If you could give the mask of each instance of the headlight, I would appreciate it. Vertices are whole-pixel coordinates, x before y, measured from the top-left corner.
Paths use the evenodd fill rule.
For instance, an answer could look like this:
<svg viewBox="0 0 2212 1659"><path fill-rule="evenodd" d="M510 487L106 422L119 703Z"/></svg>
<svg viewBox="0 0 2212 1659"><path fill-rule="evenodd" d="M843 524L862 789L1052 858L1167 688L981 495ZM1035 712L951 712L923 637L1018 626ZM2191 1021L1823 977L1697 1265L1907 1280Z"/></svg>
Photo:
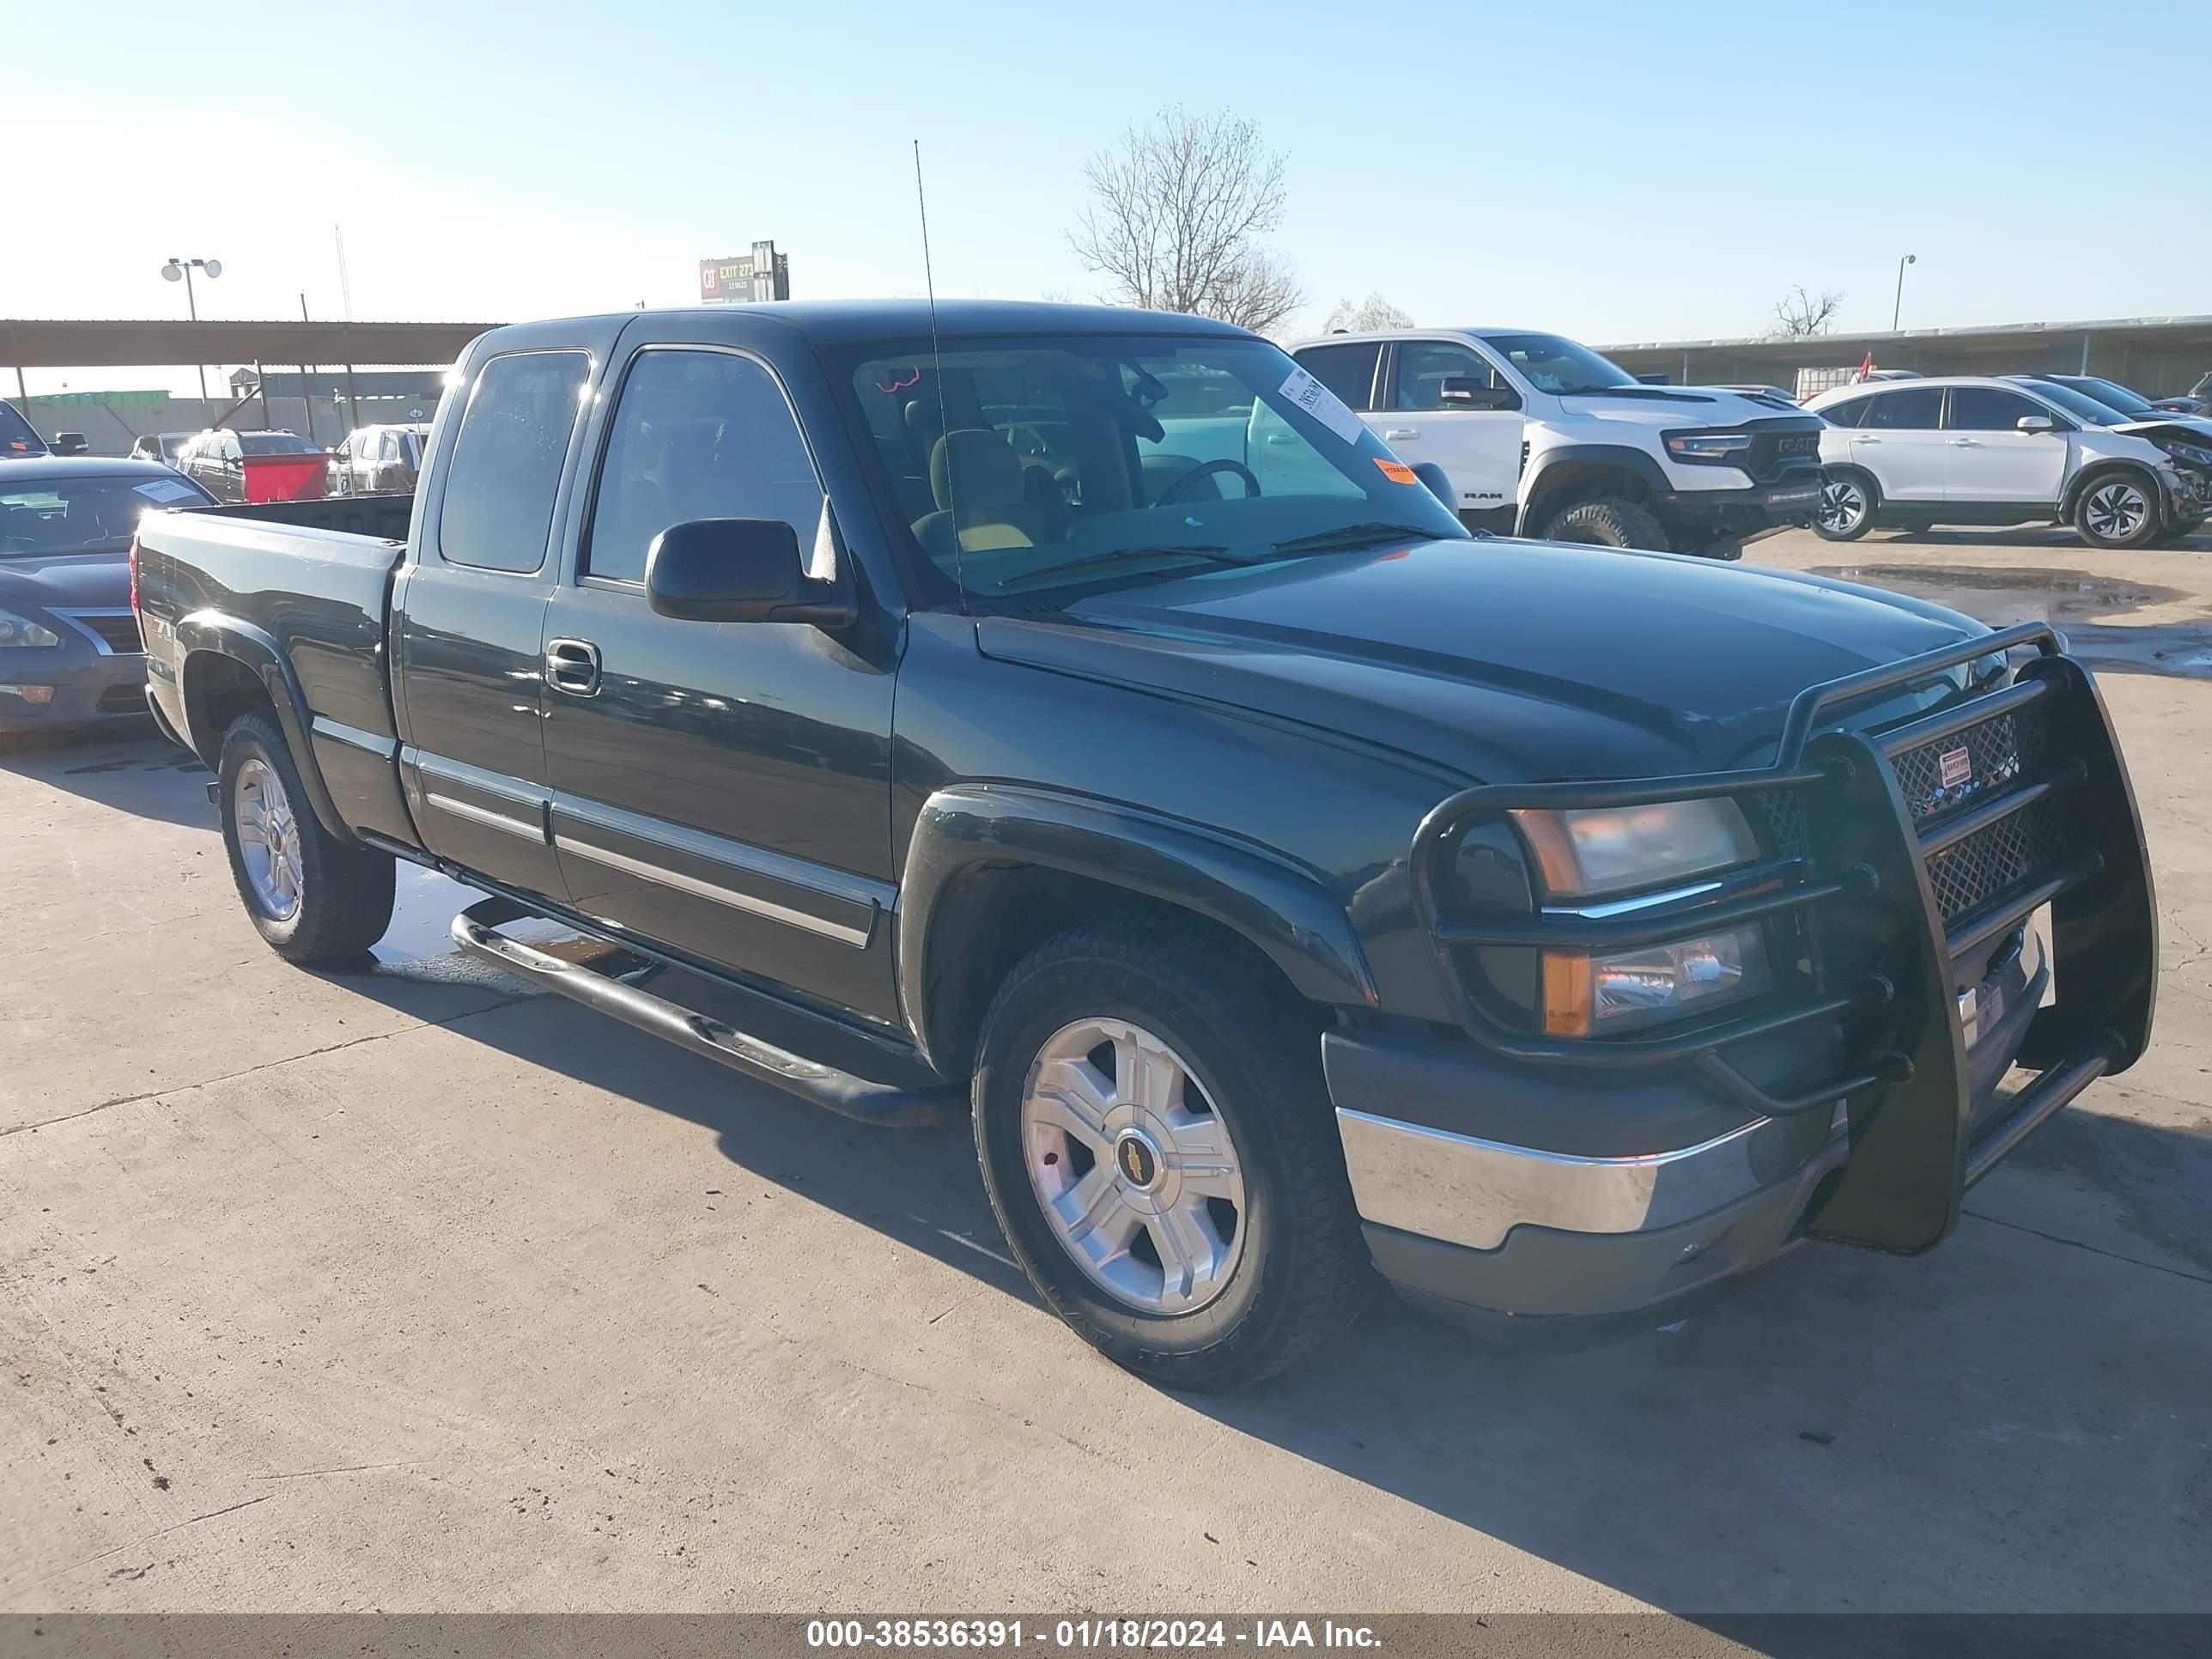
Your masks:
<svg viewBox="0 0 2212 1659"><path fill-rule="evenodd" d="M2179 460L2197 467L2212 468L2212 449L2179 442L2169 442L2163 446L2168 454Z"/></svg>
<svg viewBox="0 0 2212 1659"><path fill-rule="evenodd" d="M1739 805L1730 799L1709 799L1624 807L1547 811L1521 811L1513 815L1535 856L1547 894L1555 896L1587 897L1639 889L1753 861L1759 856L1759 847Z"/></svg>
<svg viewBox="0 0 2212 1659"><path fill-rule="evenodd" d="M58 645L61 638L54 631L15 613L0 609L0 647L46 647Z"/></svg>
<svg viewBox="0 0 2212 1659"><path fill-rule="evenodd" d="M1601 957L1548 951L1544 957L1544 1026L1548 1035L1587 1036L1665 1019L1693 1009L1754 996L1768 988L1770 982L1762 933L1755 926Z"/></svg>
<svg viewBox="0 0 2212 1659"><path fill-rule="evenodd" d="M1748 433L1674 433L1664 436L1665 447L1675 459L1688 462L1725 463L1747 453L1753 440Z"/></svg>

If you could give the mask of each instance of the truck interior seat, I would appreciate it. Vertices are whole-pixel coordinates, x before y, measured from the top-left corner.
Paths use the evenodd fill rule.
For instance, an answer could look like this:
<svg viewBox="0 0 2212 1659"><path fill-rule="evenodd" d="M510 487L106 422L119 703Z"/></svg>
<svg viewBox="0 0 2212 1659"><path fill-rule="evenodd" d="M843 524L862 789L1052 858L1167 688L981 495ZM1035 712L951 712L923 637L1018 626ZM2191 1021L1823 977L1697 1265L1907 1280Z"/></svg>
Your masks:
<svg viewBox="0 0 2212 1659"><path fill-rule="evenodd" d="M1005 437L993 430L971 428L950 432L936 442L931 459L932 490L938 509L914 523L915 534L933 558L949 557L955 549L968 550L1050 544L1065 539L1067 526L1066 510L1031 499L1025 471Z"/></svg>

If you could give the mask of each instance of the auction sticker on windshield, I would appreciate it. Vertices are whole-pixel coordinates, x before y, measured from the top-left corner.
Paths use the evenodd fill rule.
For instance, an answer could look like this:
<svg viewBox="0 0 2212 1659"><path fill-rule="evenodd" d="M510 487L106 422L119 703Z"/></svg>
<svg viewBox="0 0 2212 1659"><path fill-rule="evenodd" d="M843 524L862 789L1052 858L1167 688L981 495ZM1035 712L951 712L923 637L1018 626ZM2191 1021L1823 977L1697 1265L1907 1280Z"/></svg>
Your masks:
<svg viewBox="0 0 2212 1659"><path fill-rule="evenodd" d="M200 492L179 480L155 479L136 485L137 492L152 501L161 502L197 498Z"/></svg>
<svg viewBox="0 0 2212 1659"><path fill-rule="evenodd" d="M1364 429L1360 418L1339 399L1327 386L1304 369L1294 368L1280 388L1281 393L1322 423L1346 444L1357 441Z"/></svg>

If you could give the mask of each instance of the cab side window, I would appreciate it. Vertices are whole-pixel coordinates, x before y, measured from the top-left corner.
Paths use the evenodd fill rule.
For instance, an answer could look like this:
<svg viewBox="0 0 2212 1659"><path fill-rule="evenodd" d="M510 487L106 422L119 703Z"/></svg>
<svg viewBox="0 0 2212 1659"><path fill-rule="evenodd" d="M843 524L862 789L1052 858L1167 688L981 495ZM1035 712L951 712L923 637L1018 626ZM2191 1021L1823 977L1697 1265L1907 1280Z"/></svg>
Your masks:
<svg viewBox="0 0 2212 1659"><path fill-rule="evenodd" d="M544 562L563 461L589 374L590 359L580 350L516 352L493 358L480 369L454 441L439 520L439 553L447 562L515 573L535 572Z"/></svg>
<svg viewBox="0 0 2212 1659"><path fill-rule="evenodd" d="M1296 352L1294 360L1352 410L1369 410L1374 408L1373 385L1381 349L1380 343L1368 342L1310 346Z"/></svg>
<svg viewBox="0 0 2212 1659"><path fill-rule="evenodd" d="M1415 341L1401 343L1396 350L1392 407L1400 410L1442 410L1448 407L1442 396L1443 382L1448 378L1476 380L1483 387L1503 385L1490 362L1469 348L1449 342Z"/></svg>
<svg viewBox="0 0 2212 1659"><path fill-rule="evenodd" d="M803 554L814 548L825 496L795 417L778 381L753 359L723 351L653 348L639 354L623 382L601 470L585 551L585 574L606 580L642 581L648 548L659 532L677 523L707 518L777 519L792 525Z"/></svg>

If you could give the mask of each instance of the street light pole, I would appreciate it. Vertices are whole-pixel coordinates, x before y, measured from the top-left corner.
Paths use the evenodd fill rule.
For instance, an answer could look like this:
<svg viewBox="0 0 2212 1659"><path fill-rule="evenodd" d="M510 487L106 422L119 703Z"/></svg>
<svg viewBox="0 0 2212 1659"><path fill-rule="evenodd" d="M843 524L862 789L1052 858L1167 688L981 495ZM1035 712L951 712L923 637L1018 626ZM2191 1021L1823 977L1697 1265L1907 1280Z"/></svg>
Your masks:
<svg viewBox="0 0 2212 1659"><path fill-rule="evenodd" d="M1895 302L1893 306L1893 324L1892 332L1898 331L1901 311L1901 295L1905 265L1917 263L1917 255L1909 253L1901 257L1899 262Z"/></svg>
<svg viewBox="0 0 2212 1659"><path fill-rule="evenodd" d="M180 259L173 256L161 269L161 273L165 279L174 282L181 279L186 287L189 318L196 325L198 319L192 272L196 268L204 270L210 279L219 278L222 267L219 259ZM196 364L202 402L208 401L204 364Z"/></svg>

